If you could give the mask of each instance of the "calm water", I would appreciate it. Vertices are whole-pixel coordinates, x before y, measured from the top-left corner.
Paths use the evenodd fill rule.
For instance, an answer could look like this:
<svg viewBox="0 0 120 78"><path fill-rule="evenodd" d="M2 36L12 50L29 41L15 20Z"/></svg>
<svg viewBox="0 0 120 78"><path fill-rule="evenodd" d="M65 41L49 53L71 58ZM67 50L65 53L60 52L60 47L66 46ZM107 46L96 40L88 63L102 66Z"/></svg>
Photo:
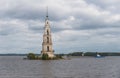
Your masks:
<svg viewBox="0 0 120 78"><path fill-rule="evenodd" d="M23 57L19 56L0 56L0 78L120 78L120 57L111 57L99 58L87 57L73 58L70 60L54 60L50 61L32 60L23 60Z"/></svg>

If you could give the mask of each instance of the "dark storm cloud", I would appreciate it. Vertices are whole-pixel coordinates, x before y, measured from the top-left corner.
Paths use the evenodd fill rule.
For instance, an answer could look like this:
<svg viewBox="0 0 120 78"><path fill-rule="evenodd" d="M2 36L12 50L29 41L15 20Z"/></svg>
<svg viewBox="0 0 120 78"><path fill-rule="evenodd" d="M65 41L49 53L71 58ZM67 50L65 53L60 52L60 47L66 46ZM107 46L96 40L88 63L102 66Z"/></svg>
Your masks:
<svg viewBox="0 0 120 78"><path fill-rule="evenodd" d="M93 30L98 29L111 28L120 28L120 24L113 24L115 23L111 24L107 23L98 21L89 21L83 20L83 22L75 23L71 24L74 25L73 28L73 29L78 30Z"/></svg>
<svg viewBox="0 0 120 78"><path fill-rule="evenodd" d="M0 35L3 36L12 35L18 33L20 30L15 27L13 27L15 26L10 24L8 25L10 26L1 24L0 29Z"/></svg>
<svg viewBox="0 0 120 78"><path fill-rule="evenodd" d="M100 7L101 8L106 8L107 7L103 0L86 0L87 3L90 4L96 5Z"/></svg>
<svg viewBox="0 0 120 78"><path fill-rule="evenodd" d="M119 28L105 28L102 30L96 30L96 33L95 34L99 36L102 35L107 35L116 37L120 36L120 33Z"/></svg>
<svg viewBox="0 0 120 78"><path fill-rule="evenodd" d="M42 29L44 28L40 27L29 26L29 29L36 31L39 31L44 30Z"/></svg>
<svg viewBox="0 0 120 78"><path fill-rule="evenodd" d="M71 28L59 28L55 27L57 28L51 28L52 32L54 33L66 30L71 30Z"/></svg>
<svg viewBox="0 0 120 78"><path fill-rule="evenodd" d="M43 27L37 26L33 26L35 25L31 26L31 25L27 27L29 28L28 29L34 32L35 33L43 33Z"/></svg>
<svg viewBox="0 0 120 78"><path fill-rule="evenodd" d="M89 4L96 5L103 10L109 10L113 13L120 13L120 10L117 9L120 7L119 3L120 5L120 1L118 0L87 0L85 1Z"/></svg>
<svg viewBox="0 0 120 78"><path fill-rule="evenodd" d="M46 16L46 6L42 6L41 4L41 6L39 5L38 7L31 5L30 6L27 2L26 4L22 2L18 3L12 5L7 8L4 8L0 9L1 13L0 11L0 18L6 19L4 18L14 19L29 20L39 20L44 21ZM61 15L63 13L61 13L54 8L53 7L49 7L49 11L48 9L50 20L53 21L58 21L64 19L66 19L64 18L68 16L66 15L67 16Z"/></svg>
<svg viewBox="0 0 120 78"><path fill-rule="evenodd" d="M28 20L32 19L36 20L34 19L42 19L40 20L44 19L44 12L42 10L36 9L27 8L23 7L25 8L19 7L14 7L16 8L12 8L8 9L5 11L1 13L0 12L0 17L3 18L17 19L23 19L24 21L24 19Z"/></svg>

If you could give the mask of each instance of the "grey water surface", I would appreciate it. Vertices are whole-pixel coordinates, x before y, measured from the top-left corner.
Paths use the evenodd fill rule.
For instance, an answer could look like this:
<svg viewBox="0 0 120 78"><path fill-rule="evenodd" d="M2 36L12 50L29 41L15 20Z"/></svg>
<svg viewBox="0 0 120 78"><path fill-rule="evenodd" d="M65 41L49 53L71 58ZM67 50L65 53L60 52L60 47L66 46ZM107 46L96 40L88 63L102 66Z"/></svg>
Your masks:
<svg viewBox="0 0 120 78"><path fill-rule="evenodd" d="M24 57L22 56L0 56L0 78L120 78L120 57L106 57L102 58L86 57L73 57L69 60L52 60L48 61L36 60L23 60Z"/></svg>

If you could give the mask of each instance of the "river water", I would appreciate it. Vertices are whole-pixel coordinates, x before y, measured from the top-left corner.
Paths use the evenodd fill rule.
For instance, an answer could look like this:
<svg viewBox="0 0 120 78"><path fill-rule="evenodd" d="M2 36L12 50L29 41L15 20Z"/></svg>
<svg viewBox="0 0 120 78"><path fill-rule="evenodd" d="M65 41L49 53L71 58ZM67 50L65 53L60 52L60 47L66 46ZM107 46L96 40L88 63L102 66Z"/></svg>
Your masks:
<svg viewBox="0 0 120 78"><path fill-rule="evenodd" d="M36 60L23 60L24 57L20 56L0 56L0 78L120 78L120 57L106 57L102 58L86 57L73 57L69 60L52 60L48 61Z"/></svg>

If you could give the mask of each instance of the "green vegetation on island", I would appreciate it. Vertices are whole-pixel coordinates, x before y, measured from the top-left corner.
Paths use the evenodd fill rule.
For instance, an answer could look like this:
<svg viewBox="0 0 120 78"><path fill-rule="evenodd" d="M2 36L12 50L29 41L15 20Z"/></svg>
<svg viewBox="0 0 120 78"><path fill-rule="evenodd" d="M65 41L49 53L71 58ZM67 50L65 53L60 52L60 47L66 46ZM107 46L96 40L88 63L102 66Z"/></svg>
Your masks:
<svg viewBox="0 0 120 78"><path fill-rule="evenodd" d="M39 60L41 58L33 53L29 53L27 56L27 59L34 60Z"/></svg>
<svg viewBox="0 0 120 78"><path fill-rule="evenodd" d="M54 58L51 58L47 55L49 54L43 54L42 56L38 55L40 56L33 54L35 53L30 53L27 55L27 59L32 60L54 60L63 59L62 56L63 55L56 54Z"/></svg>

